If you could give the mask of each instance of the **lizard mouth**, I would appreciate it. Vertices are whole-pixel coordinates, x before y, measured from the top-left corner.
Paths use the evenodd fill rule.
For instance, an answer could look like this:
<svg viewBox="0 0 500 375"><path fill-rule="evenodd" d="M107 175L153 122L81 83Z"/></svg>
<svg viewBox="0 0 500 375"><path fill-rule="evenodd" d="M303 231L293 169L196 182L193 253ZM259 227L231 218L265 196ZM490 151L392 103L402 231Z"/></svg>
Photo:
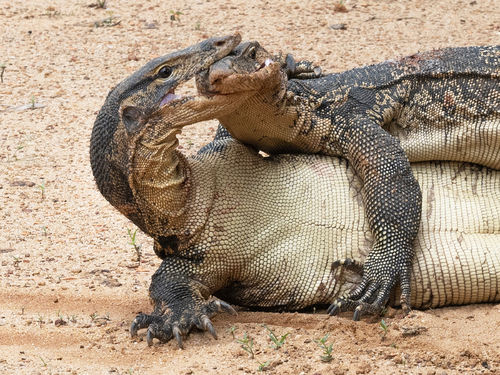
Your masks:
<svg viewBox="0 0 500 375"><path fill-rule="evenodd" d="M177 104L181 105L189 101L196 100L201 100L200 96L206 98L205 96L196 90L197 84L197 79L198 78L194 77L189 80L181 83L174 87L172 87L166 92L160 101L158 105L158 109L169 106L177 105Z"/></svg>
<svg viewBox="0 0 500 375"><path fill-rule="evenodd" d="M176 100L184 98L185 96L175 94L175 88L170 90L169 90L165 96L162 99L160 103L160 108L165 106L171 103Z"/></svg>
<svg viewBox="0 0 500 375"><path fill-rule="evenodd" d="M272 64L273 63L275 62L271 59L266 59L264 63L262 64L261 65L257 70L257 71Z"/></svg>
<svg viewBox="0 0 500 375"><path fill-rule="evenodd" d="M211 83L208 75L212 73L208 70L204 71L205 76L201 79L202 74L195 78L195 84L187 84L172 88L164 95L159 104L159 109L192 100L202 101L207 99L212 101L219 96L231 96L231 94L241 94L245 92L252 92L261 90L266 87L270 87L274 86L276 79L279 78L280 64L270 59L266 59L263 63L256 67L255 70L245 73L225 72ZM191 85L198 88L197 93L190 92ZM175 92L180 90L183 94L179 95ZM239 98L240 95L235 95Z"/></svg>

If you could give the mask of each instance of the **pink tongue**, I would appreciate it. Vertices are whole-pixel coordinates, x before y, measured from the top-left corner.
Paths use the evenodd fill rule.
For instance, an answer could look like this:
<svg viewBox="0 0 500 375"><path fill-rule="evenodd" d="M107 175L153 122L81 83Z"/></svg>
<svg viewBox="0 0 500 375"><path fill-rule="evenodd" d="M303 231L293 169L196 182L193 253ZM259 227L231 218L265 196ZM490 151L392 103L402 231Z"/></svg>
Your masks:
<svg viewBox="0 0 500 375"><path fill-rule="evenodd" d="M162 100L160 104L160 106L163 106L176 99L181 98L181 96L178 96L174 94L170 93L168 93Z"/></svg>

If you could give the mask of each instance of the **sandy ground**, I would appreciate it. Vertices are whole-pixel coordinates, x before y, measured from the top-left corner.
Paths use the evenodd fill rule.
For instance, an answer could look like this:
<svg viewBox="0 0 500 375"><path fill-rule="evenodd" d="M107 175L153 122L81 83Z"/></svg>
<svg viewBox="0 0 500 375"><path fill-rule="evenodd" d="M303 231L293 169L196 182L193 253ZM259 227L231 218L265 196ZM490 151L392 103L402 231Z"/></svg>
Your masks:
<svg viewBox="0 0 500 375"><path fill-rule="evenodd" d="M500 43L500 8L497 0L404 0L398 1L346 0L347 13L335 11L334 1L317 0L289 1L236 0L158 1L109 1L107 10L89 6L93 1L0 1L0 69L3 73L0 95L0 374L72 373L77 374L143 374L256 373L260 363L268 363L266 370L274 374L411 374L500 373L500 304L489 304L446 308L416 313L412 318L402 318L400 311L389 310L385 320L389 328L384 338L379 317L367 318L358 323L351 322L349 314L329 319L325 314L241 312L235 318L222 313L213 319L219 338L218 342L203 332L193 332L185 341L185 350L179 350L175 342L147 347L144 334L131 340L128 330L132 320L139 311L150 312L147 291L151 275L159 265L148 237L138 232L138 241L144 248L143 260L138 265L126 230L135 228L99 195L91 174L88 153L90 133L95 116L110 88L150 59L196 43L208 37L230 34L239 29L245 40L257 40L270 51L292 52L297 59L315 60L328 73L440 47L496 44ZM189 127L181 137L181 148L190 155L213 138L216 121ZM333 346L331 363L321 362L322 351L315 342L326 335ZM264 322L279 336L289 333L281 350L272 350ZM246 333L254 340L254 360L235 341ZM415 336L403 336L404 328L413 329ZM170 22L171 11L180 17L180 21ZM345 24L344 30L332 29L331 25Z"/></svg>

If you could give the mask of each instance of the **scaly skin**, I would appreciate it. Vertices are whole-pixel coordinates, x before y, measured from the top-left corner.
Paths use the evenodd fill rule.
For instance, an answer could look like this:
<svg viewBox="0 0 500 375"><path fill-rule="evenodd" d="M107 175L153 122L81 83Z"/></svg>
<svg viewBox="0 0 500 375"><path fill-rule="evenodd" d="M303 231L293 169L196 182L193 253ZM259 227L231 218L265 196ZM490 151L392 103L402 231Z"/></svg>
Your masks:
<svg viewBox="0 0 500 375"><path fill-rule="evenodd" d="M189 221L183 213L184 209L190 209L190 202L185 192L190 189L187 177L190 173L189 168L184 168L183 159L178 157L177 152L170 152L165 161L155 142L168 142L174 148L177 144L176 134L181 131L174 127L165 134L161 135L154 133L154 122L150 117L168 108L171 118L179 126L190 119L189 109L190 103L199 103L196 97L176 97L175 92L176 87L227 54L239 44L241 38L239 34L231 36L210 39L187 49L154 59L111 90L96 119L91 137L90 154L91 165L98 188L106 199L123 214L154 239L154 250L162 259L196 240L197 229L194 224L192 233L184 229ZM178 200L170 201L166 211L161 203L162 194L170 194ZM213 331L203 318L198 327ZM151 202L150 195L157 193L159 201ZM167 170L157 170L166 162L168 166ZM226 312L235 313L232 308L226 306ZM158 139L151 140L147 137L154 134ZM192 287L188 281L184 286L188 289ZM142 163L146 158L146 164Z"/></svg>
<svg viewBox="0 0 500 375"><path fill-rule="evenodd" d="M500 47L475 47L438 50L348 71L304 80L288 79L289 73L282 63L268 64L273 57L255 41L240 46L232 54L213 65L208 72L201 72L197 78L199 91L208 95L219 95L226 98L227 108L219 103L218 118L234 137L270 154L294 152L339 155L348 158L364 182L364 195L370 227L376 239L374 246L365 264L365 275L360 288L332 304L329 313L333 315L346 310L355 310L354 320L358 320L362 313L379 311L385 304L396 281L401 283L402 301L410 301L409 272L414 254L412 246L420 220L421 200L420 190L410 171L408 161L451 160L475 162L496 169L500 169ZM246 93L247 99L236 109L229 111L234 93ZM411 305L403 304L408 311Z"/></svg>
<svg viewBox="0 0 500 375"><path fill-rule="evenodd" d="M241 305L270 307L293 310L316 304L329 304L337 297L356 288L361 283L360 268L374 240L365 218L361 195L362 183L345 160L315 155L286 155L263 158L219 129L217 139L193 158L187 159L176 150L178 142L176 136L183 126L214 114L213 108L226 103L227 96L174 98L164 95L204 66L206 59L216 60L238 41L236 36L211 41L166 57L161 64L176 61L173 81L158 82L143 68L112 90L96 120L91 141L91 161L98 187L107 199L155 240L154 249L164 260L152 280L150 295L155 306L153 313L138 315L131 327L132 335L142 328L148 328L147 339L150 346L155 338L165 341L175 337L182 346L182 338L194 325L215 334L209 318L218 311L235 312L231 307L216 296ZM414 172L425 191L424 218L415 246L417 253L412 279L412 305L421 308L499 300L500 251L499 193L500 177L497 172L475 166L452 163L429 163L414 167ZM145 76L150 85L163 85L163 95L152 95L156 90L147 90L150 100L143 94L144 80ZM247 97L243 93L230 94L236 107ZM191 52L201 49L209 54L197 60ZM183 68L183 61L192 62L191 69Z"/></svg>
<svg viewBox="0 0 500 375"><path fill-rule="evenodd" d="M155 250L160 257L166 257L160 242L165 242L160 229L154 229L158 234L154 236L151 228L148 211L142 211L134 194L130 179L130 172L133 163L135 143L139 141L145 125L153 114L165 107L170 107L172 116L180 112L176 108L182 103L197 102L197 97L176 97L175 88L229 53L241 41L239 33L231 36L210 39L181 51L157 58L151 61L111 90L95 121L90 143L90 159L93 172L99 190L110 203L145 232L152 234L156 241ZM189 121L189 114L181 113L185 116L184 120ZM193 121L199 120L197 116Z"/></svg>
<svg viewBox="0 0 500 375"><path fill-rule="evenodd" d="M182 165L189 171L188 186L185 192L185 231L197 233L197 238L186 247L179 247L169 253L153 277L149 294L155 306L152 314L139 314L130 328L133 335L147 327L147 345L152 345L155 338L163 342L175 337L182 348L182 339L193 326L208 330L216 337L209 318L219 311L233 311L229 305L216 298L239 305L294 310L313 305L328 305L341 295L357 288L362 280L362 265L374 242L367 220L361 196L362 182L345 159L315 155L282 155L264 158L219 130L217 139L200 151L197 156L183 160ZM433 162L415 164L413 171L425 192L423 216L427 219L422 223L414 245L417 253L411 280L413 307L420 308L500 300L500 172L464 163L448 162ZM160 203L164 210L176 205L181 197L167 185L168 176L158 175L158 180L163 181L164 191L142 195L152 203ZM170 141L158 143L165 162L162 169L168 169L168 154L177 152ZM173 124L156 124L154 133L166 134ZM153 216L167 217L168 213L152 212ZM398 305L402 302L397 298L390 303ZM146 159L140 169L148 169Z"/></svg>

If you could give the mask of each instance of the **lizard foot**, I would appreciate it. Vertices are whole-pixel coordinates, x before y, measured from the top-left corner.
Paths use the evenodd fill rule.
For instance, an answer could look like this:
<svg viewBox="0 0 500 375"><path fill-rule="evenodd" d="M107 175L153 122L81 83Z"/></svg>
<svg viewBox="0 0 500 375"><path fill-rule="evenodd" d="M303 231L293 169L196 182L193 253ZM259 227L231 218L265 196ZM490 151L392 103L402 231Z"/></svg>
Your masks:
<svg viewBox="0 0 500 375"><path fill-rule="evenodd" d="M363 266L357 261L350 259L334 262L332 268L342 266L353 271L359 272L363 267L363 276L361 284L353 291L344 296L337 299L331 304L327 310L327 314L331 316L335 316L342 312L350 311L354 311L353 321L359 321L363 314L378 314L383 310L389 299L391 291L399 279L401 286L401 295L400 299L405 315L411 311L410 302L410 272L411 266L410 262L399 269L392 267L383 266L387 263L378 258L369 256Z"/></svg>
<svg viewBox="0 0 500 375"><path fill-rule="evenodd" d="M148 346L152 346L155 338L165 343L175 337L181 350L183 346L182 336L187 335L190 330L193 326L205 331L209 331L212 336L217 340L217 335L211 322L210 318L218 312L226 312L232 315L236 315L236 311L228 304L219 300L213 299L197 306L192 306L181 310L168 308L164 311L157 314L155 310L151 315L142 313L135 318L131 326L130 331L132 337L136 336L139 329L148 328L147 335L147 340Z"/></svg>
<svg viewBox="0 0 500 375"><path fill-rule="evenodd" d="M312 79L321 77L322 71L320 67L316 66L311 62L307 60L295 61L292 55L288 54L285 57L285 63L287 70L288 78L301 79Z"/></svg>

